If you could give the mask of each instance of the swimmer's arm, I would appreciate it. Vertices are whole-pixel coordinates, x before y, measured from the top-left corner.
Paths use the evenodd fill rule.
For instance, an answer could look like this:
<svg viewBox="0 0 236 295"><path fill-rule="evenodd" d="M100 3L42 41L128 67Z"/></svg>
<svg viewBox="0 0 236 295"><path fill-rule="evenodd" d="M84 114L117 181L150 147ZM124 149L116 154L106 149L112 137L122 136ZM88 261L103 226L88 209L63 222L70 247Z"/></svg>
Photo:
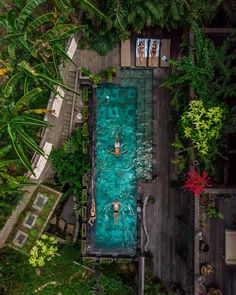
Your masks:
<svg viewBox="0 0 236 295"><path fill-rule="evenodd" d="M106 151L112 154L115 154L115 152L113 151L108 150Z"/></svg>

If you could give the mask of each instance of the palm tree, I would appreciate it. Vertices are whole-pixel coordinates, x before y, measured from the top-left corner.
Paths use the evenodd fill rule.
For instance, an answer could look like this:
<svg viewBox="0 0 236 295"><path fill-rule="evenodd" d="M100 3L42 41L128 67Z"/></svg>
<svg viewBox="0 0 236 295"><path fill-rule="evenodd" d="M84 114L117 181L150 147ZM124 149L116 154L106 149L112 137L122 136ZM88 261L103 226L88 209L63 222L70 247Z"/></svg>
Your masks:
<svg viewBox="0 0 236 295"><path fill-rule="evenodd" d="M34 128L39 128L46 127L50 126L49 123L43 120L39 119L31 114L37 114L49 112L51 110L39 109L28 109L27 107L30 101L39 95L43 91L39 88L34 88L22 96L16 103L14 102L5 105L0 111L1 115L0 124L0 137L5 139L6 138L10 141L18 157L24 166L33 173L33 171L27 156L26 155L26 150L29 149L37 153L42 155L44 154L42 150L28 132Z"/></svg>

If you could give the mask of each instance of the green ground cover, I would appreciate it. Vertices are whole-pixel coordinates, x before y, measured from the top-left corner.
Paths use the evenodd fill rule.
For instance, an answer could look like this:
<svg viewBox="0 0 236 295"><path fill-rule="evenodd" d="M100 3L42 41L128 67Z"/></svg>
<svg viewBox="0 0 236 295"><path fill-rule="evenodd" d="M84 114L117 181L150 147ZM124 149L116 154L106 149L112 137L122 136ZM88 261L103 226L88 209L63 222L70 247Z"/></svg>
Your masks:
<svg viewBox="0 0 236 295"><path fill-rule="evenodd" d="M54 205L58 198L58 195L44 191L42 191L42 194L46 196L48 199L46 203L44 205L41 211L39 211L33 208L32 205L34 203L38 190L34 193L34 195L25 209L21 214L16 225L15 226L8 239L7 244L11 244L18 230L22 230L24 232L28 234L28 238L24 244L19 250L24 253L28 254L32 247L33 247L34 243L38 237ZM25 219L29 212L36 214L39 216L36 221L32 229L30 229L24 226L23 223Z"/></svg>
<svg viewBox="0 0 236 295"><path fill-rule="evenodd" d="M95 294L106 295L128 295L132 293L128 285L125 285L117 275L112 276L104 275L101 270L96 268L94 264L89 266L96 271L92 272L72 263L72 259L76 257L76 252L71 248L64 248L60 253L61 257L57 257L53 260L49 262L40 270L40 274L37 274L34 268L29 265L27 259L24 255L11 250L4 250L0 252L0 288L1 294L13 295L31 295L35 293L45 295L59 294L59 292L64 295L91 295Z"/></svg>

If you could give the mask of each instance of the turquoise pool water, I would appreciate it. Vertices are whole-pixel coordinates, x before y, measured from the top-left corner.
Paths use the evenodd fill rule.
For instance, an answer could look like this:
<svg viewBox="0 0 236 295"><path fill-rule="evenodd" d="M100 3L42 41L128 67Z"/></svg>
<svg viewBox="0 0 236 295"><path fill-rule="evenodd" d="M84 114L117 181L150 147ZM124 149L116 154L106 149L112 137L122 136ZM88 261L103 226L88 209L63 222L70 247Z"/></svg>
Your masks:
<svg viewBox="0 0 236 295"><path fill-rule="evenodd" d="M96 91L96 138L95 161L95 197L97 218L94 227L94 234L93 243L97 251L116 252L134 250L136 246L137 236L137 215L136 194L137 190L136 161L137 143L136 132L137 126L136 122L137 100L137 88L133 87L124 87L112 85L100 85ZM117 159L111 152L114 148L115 137L118 133L121 149L124 153ZM117 224L114 220L114 213L112 203L117 199L120 203L119 214Z"/></svg>

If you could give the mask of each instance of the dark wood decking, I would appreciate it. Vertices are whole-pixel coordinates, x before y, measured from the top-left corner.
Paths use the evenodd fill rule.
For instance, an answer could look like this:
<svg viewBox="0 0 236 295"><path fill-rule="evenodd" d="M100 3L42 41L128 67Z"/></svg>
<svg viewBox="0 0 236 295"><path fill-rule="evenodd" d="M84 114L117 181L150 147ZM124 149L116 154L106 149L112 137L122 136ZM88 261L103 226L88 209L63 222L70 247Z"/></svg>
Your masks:
<svg viewBox="0 0 236 295"><path fill-rule="evenodd" d="M220 289L224 295L236 295L236 266L230 266L225 264L225 228L236 230L236 225L233 220L233 218L236 214L236 198L234 197L227 199L222 198L224 197L217 197L216 204L219 209L219 211L223 213L225 219L216 219L212 218L207 222L205 230L203 232L203 238L209 246L210 248L209 252L200 255L200 260L202 264L211 264L213 268L213 273L207 276L206 285L209 287L216 287Z"/></svg>
<svg viewBox="0 0 236 295"><path fill-rule="evenodd" d="M85 67L89 69L94 73L97 73L102 70L110 66L120 67L120 46L118 45L105 56L101 56L97 53L95 51L89 50L78 50L78 59L77 64L81 67Z"/></svg>
<svg viewBox="0 0 236 295"><path fill-rule="evenodd" d="M176 179L175 168L171 162L174 158L174 151L171 145L174 141L174 127L171 122L170 95L168 91L160 86L169 70L161 68L154 70L154 83L153 91L154 105L153 140L154 146L153 150L154 156L154 169L160 177L150 186L143 184L143 195L150 194L155 197L156 203L148 205L146 216L147 229L150 236L150 241L148 249L153 254L153 268L154 276L159 278L164 281L167 285L174 283L181 284L188 295L192 295L193 279L192 252L191 245L193 228L191 228L191 221L193 217L191 214L191 197L171 188L171 181Z"/></svg>

